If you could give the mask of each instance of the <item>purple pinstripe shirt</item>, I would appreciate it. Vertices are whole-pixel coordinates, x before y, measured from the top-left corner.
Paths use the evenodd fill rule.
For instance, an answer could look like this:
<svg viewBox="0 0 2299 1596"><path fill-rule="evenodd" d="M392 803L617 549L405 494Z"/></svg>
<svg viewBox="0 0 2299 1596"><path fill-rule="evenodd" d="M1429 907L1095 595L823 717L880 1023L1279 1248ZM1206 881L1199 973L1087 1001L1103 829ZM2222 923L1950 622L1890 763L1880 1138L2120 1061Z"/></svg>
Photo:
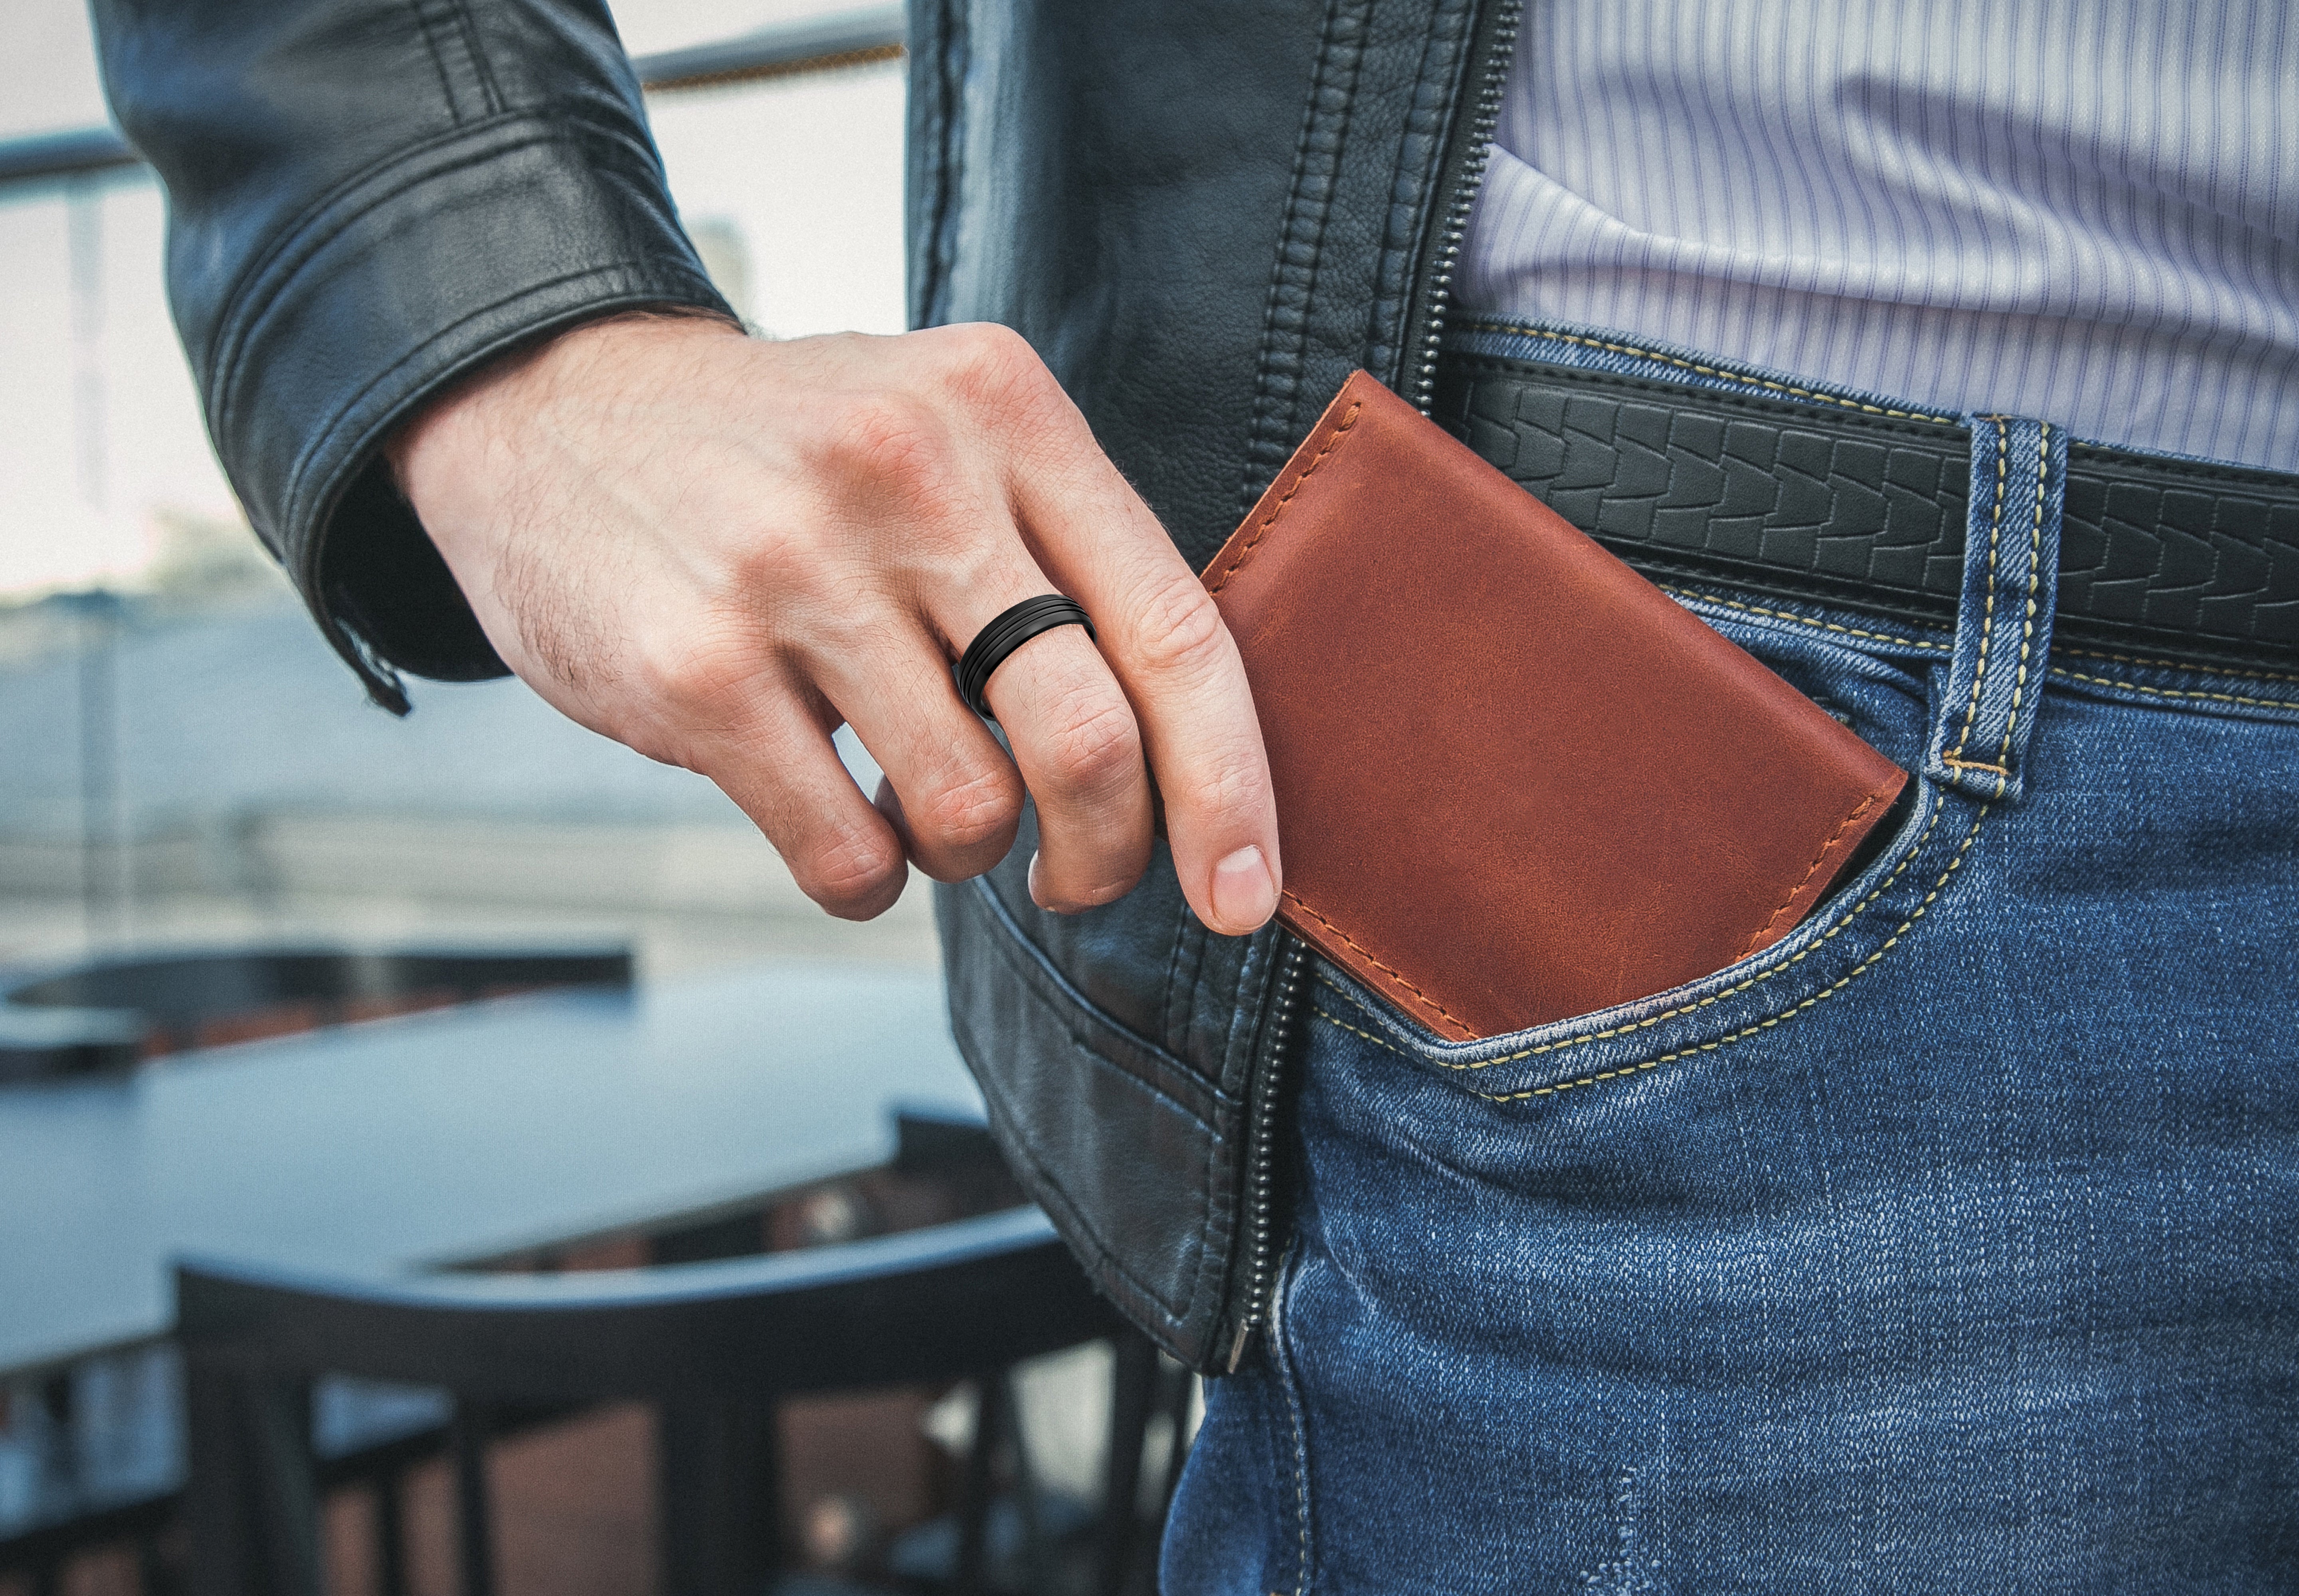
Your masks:
<svg viewBox="0 0 2299 1596"><path fill-rule="evenodd" d="M2004 411L2053 420L2096 440L2299 471L2299 11L2277 0L1533 0L1469 241L1461 303L1482 312L1613 329L1956 411Z"/></svg>

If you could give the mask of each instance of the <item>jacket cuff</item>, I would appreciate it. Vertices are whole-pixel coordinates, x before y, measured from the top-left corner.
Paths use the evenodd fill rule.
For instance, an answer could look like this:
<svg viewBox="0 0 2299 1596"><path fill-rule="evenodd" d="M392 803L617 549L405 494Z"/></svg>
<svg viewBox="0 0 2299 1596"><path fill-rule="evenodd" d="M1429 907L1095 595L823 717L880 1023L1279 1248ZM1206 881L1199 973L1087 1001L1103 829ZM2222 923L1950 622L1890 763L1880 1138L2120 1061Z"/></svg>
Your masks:
<svg viewBox="0 0 2299 1596"><path fill-rule="evenodd" d="M326 635L385 708L406 712L399 673L466 681L506 674L448 569L389 478L380 446L399 423L464 375L519 345L602 314L645 305L684 305L734 315L710 284L674 217L653 152L627 133L560 118L513 113L457 129L372 168L326 197L236 288L216 331L207 396L211 428L256 528L279 553Z"/></svg>

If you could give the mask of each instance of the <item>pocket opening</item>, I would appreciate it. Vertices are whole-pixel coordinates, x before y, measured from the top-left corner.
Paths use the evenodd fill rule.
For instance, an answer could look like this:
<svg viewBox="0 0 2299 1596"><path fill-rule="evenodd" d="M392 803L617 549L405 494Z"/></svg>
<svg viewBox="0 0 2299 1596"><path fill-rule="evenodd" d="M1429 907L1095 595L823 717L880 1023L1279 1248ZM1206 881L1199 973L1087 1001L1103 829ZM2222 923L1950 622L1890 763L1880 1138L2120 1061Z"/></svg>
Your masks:
<svg viewBox="0 0 2299 1596"><path fill-rule="evenodd" d="M1459 1043L1428 1034L1340 970L1320 963L1319 1018L1333 1027L1437 1074L1448 1087L1498 1103L1544 1097L1583 1085L1627 1078L1755 1035L1844 989L1904 940L1956 872L1988 807L1946 792L1913 776L1905 817L1876 828L1888 838L1875 856L1794 932L1777 944L1710 976L1629 1004L1477 1042Z"/></svg>

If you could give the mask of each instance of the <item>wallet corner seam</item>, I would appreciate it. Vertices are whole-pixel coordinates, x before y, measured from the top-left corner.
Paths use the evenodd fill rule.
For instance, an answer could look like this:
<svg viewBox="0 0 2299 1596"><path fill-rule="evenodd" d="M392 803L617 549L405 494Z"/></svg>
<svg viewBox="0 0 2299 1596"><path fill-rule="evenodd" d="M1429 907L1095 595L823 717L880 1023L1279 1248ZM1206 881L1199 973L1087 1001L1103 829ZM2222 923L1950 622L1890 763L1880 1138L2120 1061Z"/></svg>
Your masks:
<svg viewBox="0 0 2299 1596"><path fill-rule="evenodd" d="M1764 938L1782 914L1786 913L1832 853L1836 852L1850 827L1872 806L1886 799L1886 790L1879 788L1864 794L1825 841L1802 877L1792 885L1778 907L1753 931L1734 962L1751 957L1765 944Z"/></svg>
<svg viewBox="0 0 2299 1596"><path fill-rule="evenodd" d="M1236 556L1206 588L1209 596L1217 596L1251 560L1256 551L1273 533L1287 508L1299 495L1320 464L1338 450L1365 405L1362 398L1353 401L1345 415L1332 426L1331 436L1280 497L1257 533L1240 548ZM1252 514L1248 515L1249 525L1261 507L1257 503ZM1315 431L1302 447L1316 440ZM1283 482L1285 472L1281 470L1277 482ZM1221 553L1216 553L1216 564L1220 563ZM1274 493L1277 484L1273 483L1271 491Z"/></svg>
<svg viewBox="0 0 2299 1596"><path fill-rule="evenodd" d="M1390 965L1382 961L1370 949L1354 938L1299 894L1287 887L1282 894L1357 953L1378 976L1380 984L1400 987L1421 1004L1434 1010L1446 1023L1465 1034L1451 1040L1468 1042L1479 1040L1471 1027ZM1339 953L1336 960L1364 977L1365 971L1357 969L1357 960Z"/></svg>

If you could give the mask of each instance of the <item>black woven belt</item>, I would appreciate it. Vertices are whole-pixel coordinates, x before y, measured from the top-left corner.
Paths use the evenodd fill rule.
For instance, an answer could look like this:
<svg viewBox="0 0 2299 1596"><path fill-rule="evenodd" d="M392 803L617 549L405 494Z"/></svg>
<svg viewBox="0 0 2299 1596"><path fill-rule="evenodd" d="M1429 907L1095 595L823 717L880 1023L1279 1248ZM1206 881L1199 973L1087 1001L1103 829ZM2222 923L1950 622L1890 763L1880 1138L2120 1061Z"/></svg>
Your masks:
<svg viewBox="0 0 2299 1596"><path fill-rule="evenodd" d="M1512 359L1455 353L1445 357L1433 413L1479 453L1639 569L1937 625L1953 625L1961 586L1968 488L1968 436L1964 428ZM2207 667L2299 664L2299 476L2186 461L2076 443L2070 450L2054 635Z"/></svg>

